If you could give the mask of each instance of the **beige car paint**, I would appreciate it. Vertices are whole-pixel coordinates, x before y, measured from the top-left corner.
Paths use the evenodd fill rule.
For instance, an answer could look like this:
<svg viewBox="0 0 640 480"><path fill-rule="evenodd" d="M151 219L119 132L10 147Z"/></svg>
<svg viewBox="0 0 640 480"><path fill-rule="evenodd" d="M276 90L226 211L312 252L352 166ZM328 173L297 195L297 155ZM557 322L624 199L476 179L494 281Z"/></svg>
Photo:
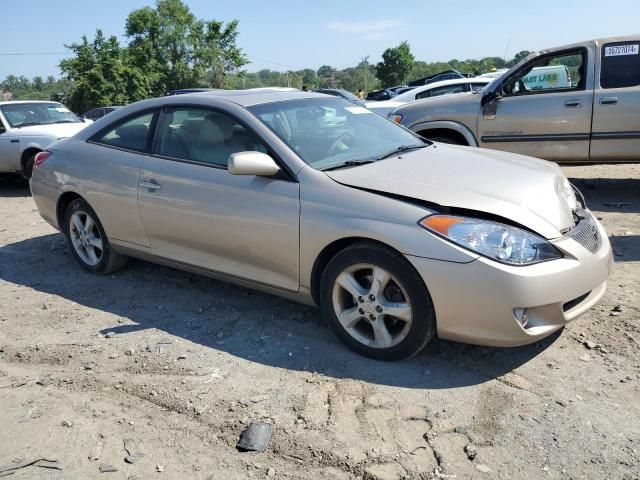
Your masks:
<svg viewBox="0 0 640 480"><path fill-rule="evenodd" d="M542 51L532 54L512 68L479 94L421 100L396 109L389 116L401 115L401 125L429 137L429 132L454 132L461 135L468 145L507 151L555 161L639 161L640 155L640 86L606 89L600 86L601 53L603 45L632 41L640 43L640 34L583 42ZM487 104L484 109L481 105L484 95L500 91L504 82L540 56L583 48L587 58L585 90L548 92L529 95L511 96L503 95ZM616 103L605 103L613 99Z"/></svg>
<svg viewBox="0 0 640 480"><path fill-rule="evenodd" d="M63 195L71 193L85 198L96 212L114 248L122 253L274 293L306 303L314 303L318 279L317 263L324 251L351 239L368 239L381 242L403 254L416 268L430 290L437 291L438 334L443 338L501 345L519 345L544 337L571 319L572 312L540 314L541 327L528 333L513 334L518 324L512 310L515 305L547 312L549 304L560 305L606 282L611 258L610 244L605 240L594 255L588 252L565 232L571 228L572 193L566 190L566 179L554 164L510 154L441 145L431 146L380 162L326 173L309 167L283 142L244 107L253 104L323 96L310 93L287 92L225 93L160 98L129 106L109 114L113 123L139 110L172 105L196 105L229 112L253 130L272 151L272 156L291 177L232 175L227 169L186 163L86 142L105 125L92 125L74 137L52 146L53 155L35 171L31 183L32 195L44 219L59 229ZM545 236L566 253L564 259L523 267L508 267L483 258L417 226L423 217L450 207L460 207L478 214L496 214ZM602 293L597 291L578 305L580 309ZM494 296L481 302L482 291Z"/></svg>

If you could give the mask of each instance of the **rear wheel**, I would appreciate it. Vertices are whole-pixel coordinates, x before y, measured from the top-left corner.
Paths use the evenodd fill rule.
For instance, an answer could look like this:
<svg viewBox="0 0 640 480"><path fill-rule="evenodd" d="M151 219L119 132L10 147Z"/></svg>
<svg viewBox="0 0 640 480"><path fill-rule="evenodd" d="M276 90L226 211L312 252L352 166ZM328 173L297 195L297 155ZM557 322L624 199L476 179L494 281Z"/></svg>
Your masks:
<svg viewBox="0 0 640 480"><path fill-rule="evenodd" d="M75 199L68 206L65 212L64 232L67 237L72 254L85 269L98 274L107 274L120 268L126 264L127 257L114 251L96 214L86 201L82 199Z"/></svg>
<svg viewBox="0 0 640 480"><path fill-rule="evenodd" d="M23 162L22 169L22 176L27 180L31 178L36 155L40 151L35 151L27 154L26 153L26 157Z"/></svg>
<svg viewBox="0 0 640 480"><path fill-rule="evenodd" d="M391 249L375 243L363 242L353 245L338 253L328 264L321 280L320 303L325 317L336 334L355 351L366 356L383 360L397 360L415 355L434 337L436 329L435 315L429 293L420 276L403 256Z"/></svg>

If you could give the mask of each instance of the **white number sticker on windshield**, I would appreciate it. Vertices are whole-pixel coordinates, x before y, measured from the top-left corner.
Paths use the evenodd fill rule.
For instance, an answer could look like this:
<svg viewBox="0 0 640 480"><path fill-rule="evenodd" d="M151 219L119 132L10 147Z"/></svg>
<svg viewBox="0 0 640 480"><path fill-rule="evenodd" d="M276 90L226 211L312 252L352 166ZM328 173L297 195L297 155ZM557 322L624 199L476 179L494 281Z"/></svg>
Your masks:
<svg viewBox="0 0 640 480"><path fill-rule="evenodd" d="M64 113L68 113L71 111L66 108L62 107L56 107L54 108L57 112Z"/></svg>
<svg viewBox="0 0 640 480"><path fill-rule="evenodd" d="M355 107L345 107L345 110L351 113L356 114L365 114L374 113L369 110L363 107L357 106L353 106Z"/></svg>
<svg viewBox="0 0 640 480"><path fill-rule="evenodd" d="M629 45L609 46L605 47L605 57L613 56L634 55L639 54L640 48L640 44L633 44Z"/></svg>

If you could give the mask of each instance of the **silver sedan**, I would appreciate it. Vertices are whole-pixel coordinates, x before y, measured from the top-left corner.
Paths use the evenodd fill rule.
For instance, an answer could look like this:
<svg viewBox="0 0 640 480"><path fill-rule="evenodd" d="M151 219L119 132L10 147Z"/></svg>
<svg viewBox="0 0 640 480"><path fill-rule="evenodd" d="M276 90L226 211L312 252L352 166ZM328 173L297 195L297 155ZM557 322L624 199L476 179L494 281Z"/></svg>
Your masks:
<svg viewBox="0 0 640 480"><path fill-rule="evenodd" d="M416 354L436 335L442 338L487 345L510 346L534 342L558 330L593 306L604 294L612 260L608 236L556 164L518 155L431 143L360 106L322 94L268 91L254 92L218 92L154 99L127 106L37 156L30 188L43 218L66 235L72 254L85 269L102 275L123 266L128 257L136 257L229 281L318 306L339 338L359 353L379 359L398 359Z"/></svg>

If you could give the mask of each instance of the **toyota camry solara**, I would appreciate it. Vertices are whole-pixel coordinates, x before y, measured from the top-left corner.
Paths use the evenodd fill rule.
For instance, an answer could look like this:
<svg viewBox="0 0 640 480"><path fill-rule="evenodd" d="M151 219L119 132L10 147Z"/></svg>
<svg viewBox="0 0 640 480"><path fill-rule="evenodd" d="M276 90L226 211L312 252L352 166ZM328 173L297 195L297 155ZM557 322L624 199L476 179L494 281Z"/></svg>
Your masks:
<svg viewBox="0 0 640 480"><path fill-rule="evenodd" d="M103 275L125 265L127 257L136 257L214 277L319 306L337 336L358 353L381 359L398 359L416 354L434 337L494 346L515 346L540 340L582 314L603 296L612 260L607 234L556 164L513 154L432 143L366 109L340 99L319 94L281 91L241 92L229 91L154 99L124 107L38 155L30 187L42 217L66 235L73 256L87 270Z"/></svg>

